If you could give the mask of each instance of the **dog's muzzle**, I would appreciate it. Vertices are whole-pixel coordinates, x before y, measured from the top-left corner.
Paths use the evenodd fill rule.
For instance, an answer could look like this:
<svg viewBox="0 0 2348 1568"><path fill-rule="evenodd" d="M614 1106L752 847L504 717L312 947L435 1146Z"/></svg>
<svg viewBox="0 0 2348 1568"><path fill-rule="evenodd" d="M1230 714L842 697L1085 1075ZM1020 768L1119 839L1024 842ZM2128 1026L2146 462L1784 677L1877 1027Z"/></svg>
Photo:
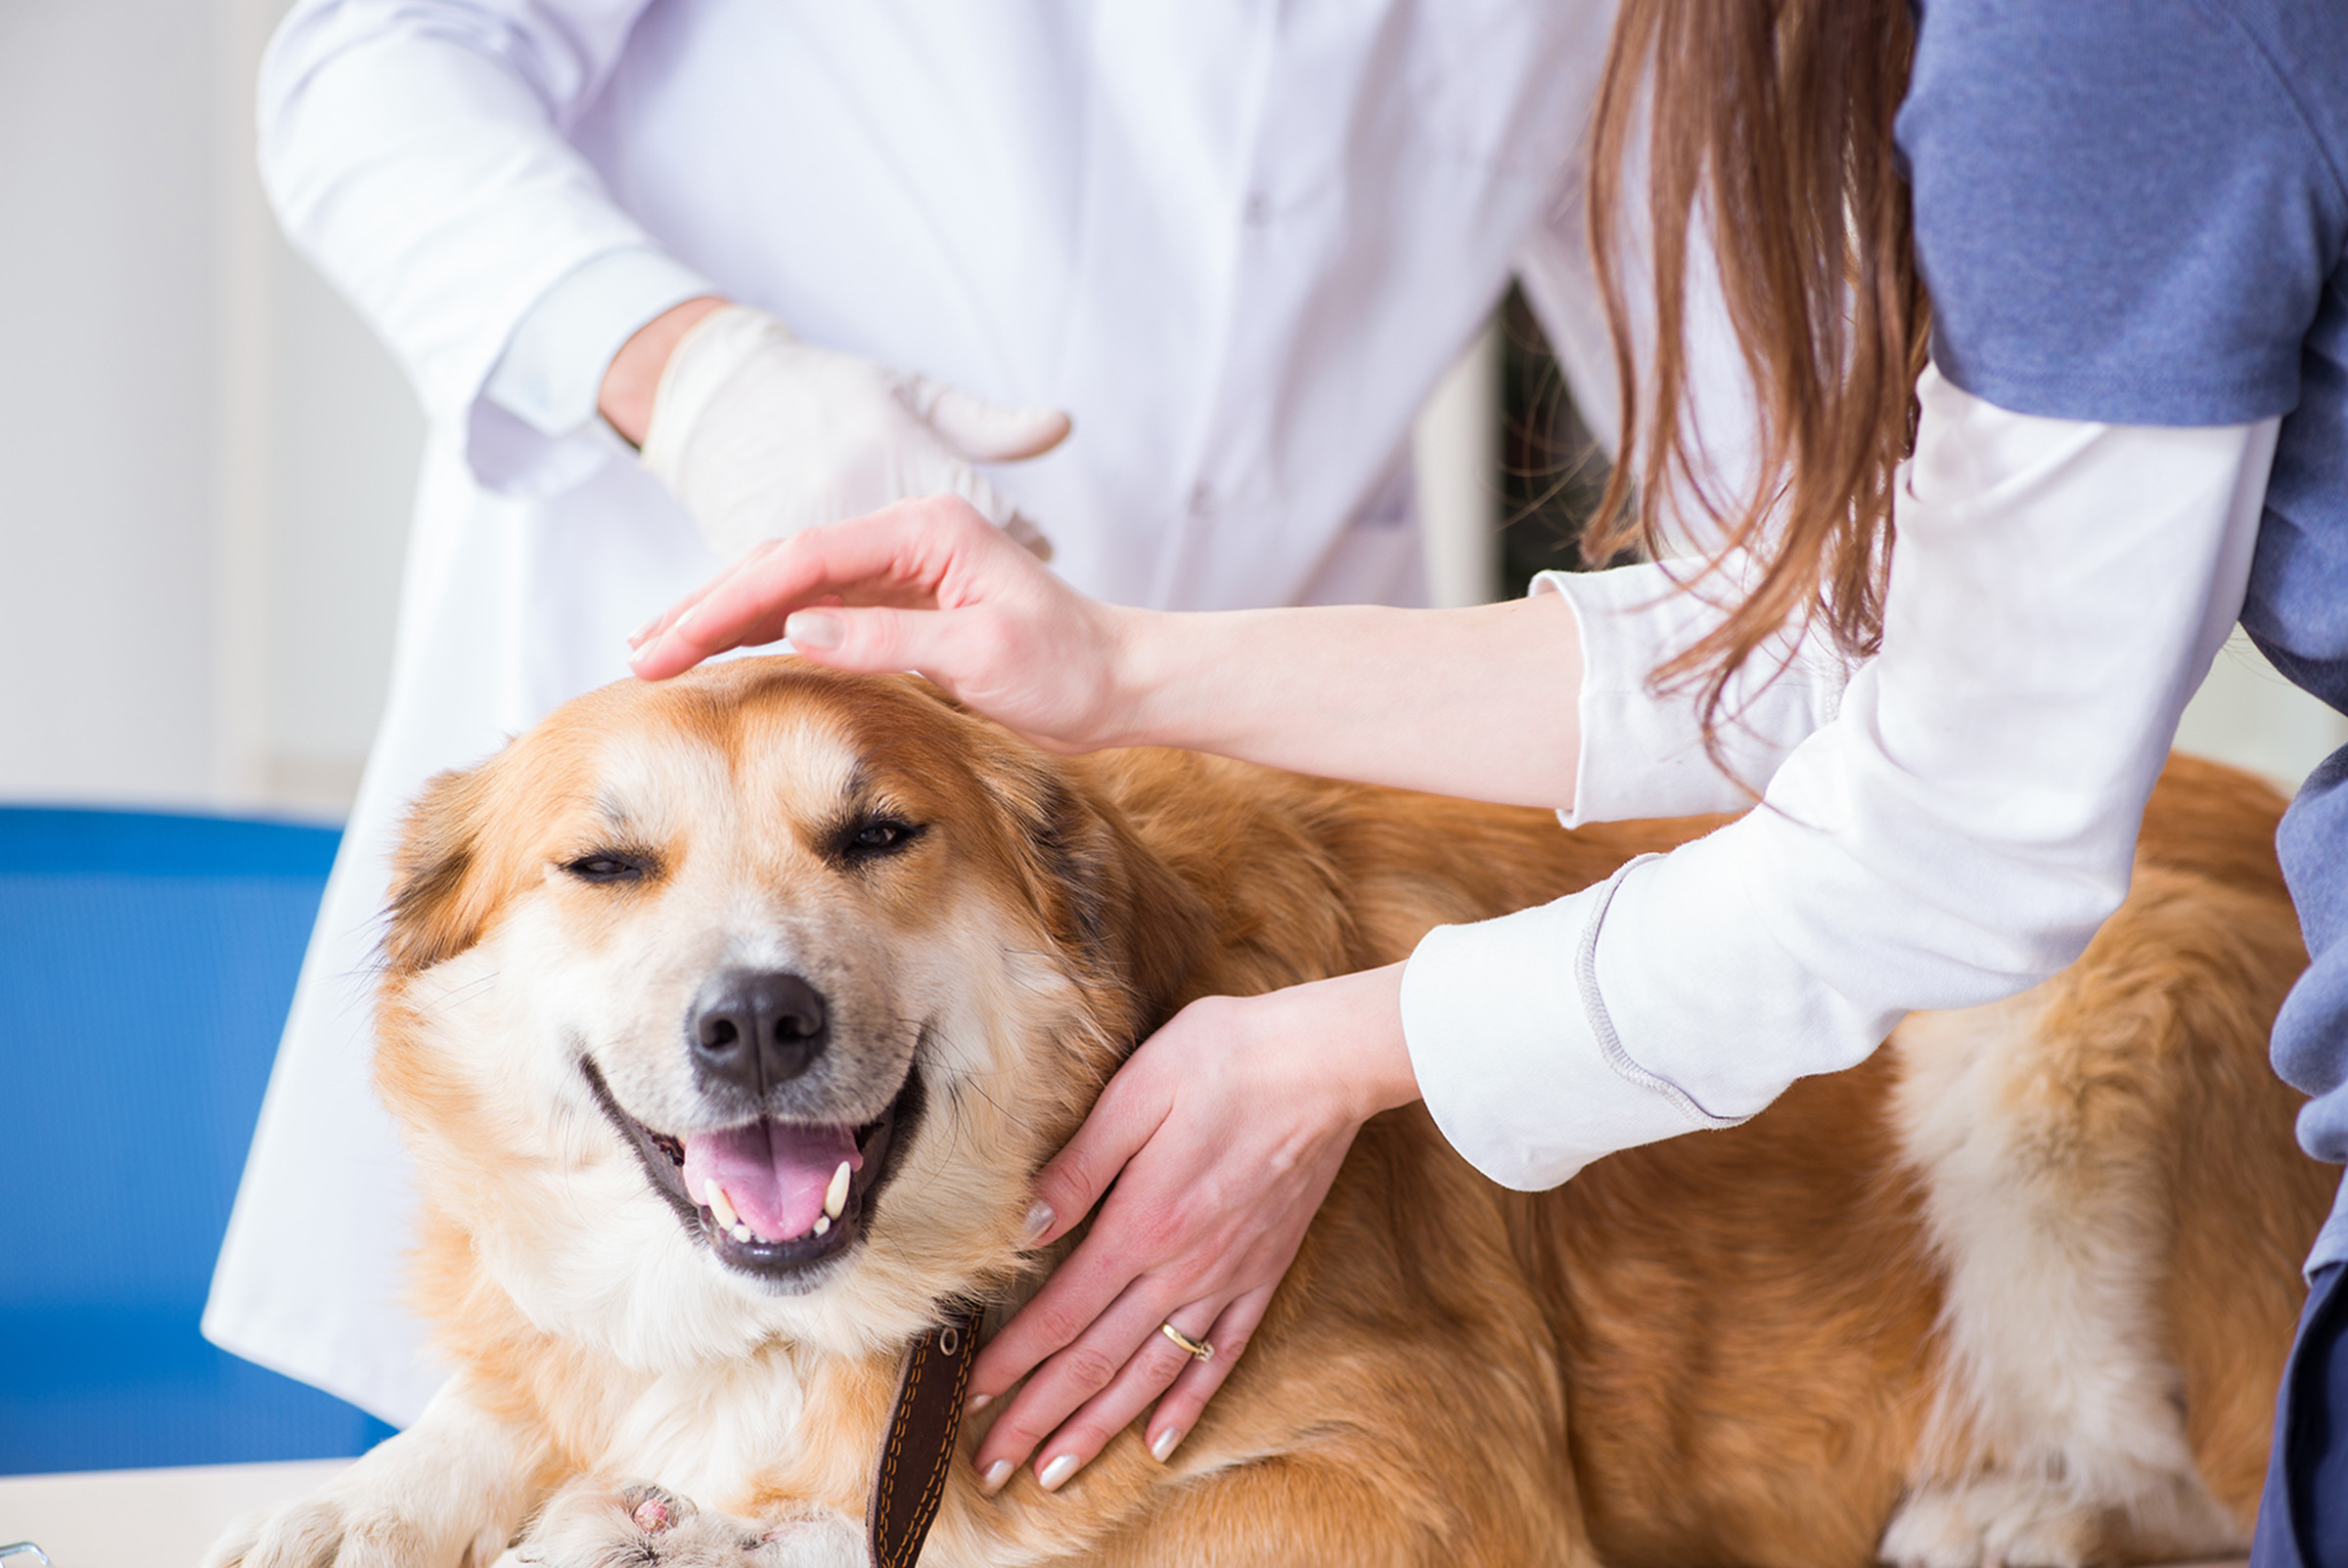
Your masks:
<svg viewBox="0 0 2348 1568"><path fill-rule="evenodd" d="M757 1116L721 1130L677 1136L651 1129L620 1106L592 1058L581 1056L581 1068L596 1101L636 1155L655 1190L667 1201L689 1232L706 1241L722 1262L789 1293L814 1288L828 1264L854 1249L872 1224L876 1201L894 1170L895 1156L909 1144L926 1100L918 1062L909 1066L903 1086L880 1117L860 1125ZM732 1054L730 1061L756 1060L764 1042L738 1027L737 1041L754 1041ZM697 1072L708 1071L697 1044Z"/></svg>

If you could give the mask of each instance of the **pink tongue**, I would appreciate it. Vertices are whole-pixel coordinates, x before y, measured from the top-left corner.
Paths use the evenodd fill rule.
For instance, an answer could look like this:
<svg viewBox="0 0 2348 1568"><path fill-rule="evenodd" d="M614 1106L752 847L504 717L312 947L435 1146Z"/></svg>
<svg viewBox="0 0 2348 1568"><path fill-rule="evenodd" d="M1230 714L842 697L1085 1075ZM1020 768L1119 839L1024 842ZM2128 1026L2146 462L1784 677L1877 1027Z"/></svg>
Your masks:
<svg viewBox="0 0 2348 1568"><path fill-rule="evenodd" d="M743 1223L761 1240L777 1241L805 1235L823 1213L826 1189L840 1163L861 1168L852 1127L844 1124L808 1126L763 1121L719 1133L692 1135L685 1139L684 1184L694 1202L709 1208L707 1185L714 1178Z"/></svg>

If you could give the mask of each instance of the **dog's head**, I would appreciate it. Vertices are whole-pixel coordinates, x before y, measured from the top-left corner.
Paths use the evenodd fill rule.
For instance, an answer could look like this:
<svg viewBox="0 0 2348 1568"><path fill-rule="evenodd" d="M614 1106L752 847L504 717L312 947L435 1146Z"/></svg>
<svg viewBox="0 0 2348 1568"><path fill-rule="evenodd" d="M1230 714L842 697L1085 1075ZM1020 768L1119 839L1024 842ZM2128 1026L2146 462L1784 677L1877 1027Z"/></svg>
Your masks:
<svg viewBox="0 0 2348 1568"><path fill-rule="evenodd" d="M539 1325L603 1340L638 1366L723 1352L778 1331L845 1351L898 1338L929 1320L941 1296L982 1288L1014 1262L1031 1173L1072 1129L1120 1052L1169 1008L1206 935L1202 907L1061 764L947 703L918 679L843 677L788 658L728 662L662 686L626 682L571 702L481 768L437 779L414 809L397 861L388 927L379 1083L409 1128L433 1200Z"/></svg>

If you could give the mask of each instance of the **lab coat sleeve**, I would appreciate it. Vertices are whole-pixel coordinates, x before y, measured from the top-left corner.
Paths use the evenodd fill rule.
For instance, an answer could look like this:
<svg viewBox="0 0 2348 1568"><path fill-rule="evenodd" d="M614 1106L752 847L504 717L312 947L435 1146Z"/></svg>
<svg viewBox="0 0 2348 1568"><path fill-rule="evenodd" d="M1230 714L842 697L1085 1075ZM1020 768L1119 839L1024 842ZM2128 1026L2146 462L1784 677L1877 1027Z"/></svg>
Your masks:
<svg viewBox="0 0 2348 1568"><path fill-rule="evenodd" d="M1798 1077L1844 1068L1868 1056L1906 1010L1975 1006L2017 993L2071 963L2127 892L2140 818L2183 709L2238 613L2279 423L2189 429L2113 426L2021 416L1997 409L1927 373L1918 453L1902 482L1882 651L1853 674L1834 715L1777 767L1760 809L1668 855L1637 861L1601 886L1502 919L1430 932L1408 963L1401 999L1406 1037L1429 1112L1463 1154L1497 1181L1524 1190L1558 1185L1605 1152L1749 1118Z"/></svg>
<svg viewBox="0 0 2348 1568"><path fill-rule="evenodd" d="M519 327L566 280L601 278L604 317L588 336L618 339L675 300L706 290L612 202L594 170L561 134L607 81L646 0L304 0L278 29L263 62L260 86L260 162L264 185L290 238L356 307L402 362L431 421L456 432L476 480L514 494L547 494L580 481L610 454L612 443L584 428L550 434L483 391ZM598 261L623 251L641 258L623 287Z"/></svg>

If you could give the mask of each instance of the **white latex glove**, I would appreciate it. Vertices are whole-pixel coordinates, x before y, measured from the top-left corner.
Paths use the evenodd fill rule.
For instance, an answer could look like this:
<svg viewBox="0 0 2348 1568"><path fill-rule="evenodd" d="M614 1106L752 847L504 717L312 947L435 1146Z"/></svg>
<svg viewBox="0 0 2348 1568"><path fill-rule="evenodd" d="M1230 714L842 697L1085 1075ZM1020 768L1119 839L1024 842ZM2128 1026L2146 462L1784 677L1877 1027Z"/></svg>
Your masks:
<svg viewBox="0 0 2348 1568"><path fill-rule="evenodd" d="M776 319L746 306L729 305L708 314L678 341L658 381L642 451L642 464L679 498L714 551L731 560L763 540L875 511L910 496L957 495L1042 559L1050 559L1049 542L971 468L972 463L1021 460L1046 453L1067 435L1071 421L1057 409L1002 407L956 388L800 342Z"/></svg>

